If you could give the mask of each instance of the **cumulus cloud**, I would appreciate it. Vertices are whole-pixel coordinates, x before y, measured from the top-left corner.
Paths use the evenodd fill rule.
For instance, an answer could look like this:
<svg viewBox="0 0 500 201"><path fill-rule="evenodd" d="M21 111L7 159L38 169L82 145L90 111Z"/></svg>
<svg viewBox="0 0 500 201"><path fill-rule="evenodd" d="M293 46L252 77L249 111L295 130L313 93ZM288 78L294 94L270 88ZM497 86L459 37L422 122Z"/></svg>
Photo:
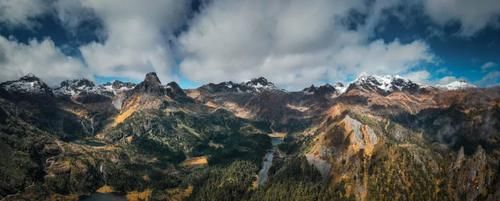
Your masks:
<svg viewBox="0 0 500 201"><path fill-rule="evenodd" d="M500 71L494 71L485 75L482 79L477 82L480 86L490 87L491 86L495 86L499 85L500 81Z"/></svg>
<svg viewBox="0 0 500 201"><path fill-rule="evenodd" d="M413 71L405 74L402 76L413 81L420 84L429 84L429 79L431 78L431 74L427 71L425 70L421 70L417 71Z"/></svg>
<svg viewBox="0 0 500 201"><path fill-rule="evenodd" d="M144 1L126 0L109 0L105 1L97 0L87 0L82 2L84 7L92 9L103 22L105 27L107 39L103 43L95 42L80 47L83 56L90 69L96 74L102 76L121 76L136 79L141 79L146 72L156 71L163 80L173 80L172 69L175 64L171 48L169 46L169 41L175 28L183 22L187 6L187 1L165 0Z"/></svg>
<svg viewBox="0 0 500 201"><path fill-rule="evenodd" d="M45 13L48 9L47 5L45 5L43 1L29 0L2 0L0 3L0 22L7 26L11 27L20 26L26 26L30 28L37 24L33 20L33 18L41 14Z"/></svg>
<svg viewBox="0 0 500 201"><path fill-rule="evenodd" d="M268 77L282 87L293 89L324 81L349 81L362 72L378 74L400 74L425 84L435 78L426 70L421 68L422 64L436 62L437 58L424 40L402 42L377 39L377 30L386 25L387 15L396 16L405 22L413 20L405 11L420 6L435 24L444 26L451 22L458 22L461 26L460 35L469 36L488 26L497 25L500 5L493 0L482 0L481 4L462 0L421 0L417 1L379 0L375 1L357 0L317 0L313 1L291 0L273 0L239 1L225 0L203 1L207 4L202 7L200 13L190 13L190 1L164 0L141 1L137 0L53 0L49 1L27 0L1 0L0 5L0 23L16 26L32 27L37 24L35 18L43 14L53 14L70 33L78 34L81 23L96 20L102 25L95 31L101 40L78 46L84 63L77 68L86 67L87 74L94 76L126 77L141 80L146 72L156 71L163 81L176 80L179 75L201 83L231 80L241 81L260 76ZM25 45L26 50L52 41L46 40ZM187 30L173 34L186 25ZM54 51L66 58L57 48L53 47ZM492 69L491 64L485 64L484 69ZM7 42L22 46L23 44L7 40Z"/></svg>
<svg viewBox="0 0 500 201"><path fill-rule="evenodd" d="M51 85L58 85L62 80L74 78L88 77L88 72L86 68L80 60L64 55L54 44L52 40L48 39L41 41L32 40L27 44L20 43L14 40L10 40L0 36L0 71L2 72L0 75L0 81L14 80L28 73L32 73L38 76Z"/></svg>
<svg viewBox="0 0 500 201"><path fill-rule="evenodd" d="M339 70L345 74L357 74L360 72L364 72L372 74L400 74L405 73L422 62L433 62L434 57L425 42L417 41L407 44L402 44L398 41L394 41L390 43L386 43L381 40L377 40L367 45L359 45L346 47L337 52L332 55L332 64L338 67L334 70Z"/></svg>
<svg viewBox="0 0 500 201"><path fill-rule="evenodd" d="M299 76L297 69L308 68L322 68L317 65L323 63L324 57L316 57L320 54L324 54L330 43L335 43L334 15L347 12L346 6L335 7L324 1L318 1L314 4L302 1L291 2L279 1L214 1L199 14L190 25L190 30L179 38L179 42L184 59L180 66L183 73L190 79L205 81L222 81L229 78L239 81L262 75L266 76L281 84L289 82ZM273 77L270 71L279 73ZM310 66L312 61L317 64Z"/></svg>
<svg viewBox="0 0 500 201"><path fill-rule="evenodd" d="M369 41L369 28L363 27L357 30L350 29L343 22L353 10L366 11L364 1L222 1L213 2L196 17L190 25L190 30L180 37L179 43L184 59L180 65L181 70L188 78L208 82L220 81L230 78L236 80L243 80L262 75L268 77L279 84L292 88L310 83L316 80L336 80L343 81L347 80L349 75L354 76L362 72L383 74L405 73L421 62L432 62L433 56L427 44L421 40L405 44L396 41L386 42L382 40ZM371 22L369 26L374 26Z"/></svg>
<svg viewBox="0 0 500 201"><path fill-rule="evenodd" d="M0 21L11 26L24 26L29 28L35 24L34 20L37 16L48 14L56 16L69 33L78 34L78 28L82 22L96 19L103 23L103 30L94 30L102 40L83 45L79 47L82 56L92 75L101 76L126 77L133 79L142 79L145 73L156 70L161 79L168 80L175 79L171 70L175 64L172 51L169 44L173 37L173 31L184 22L189 1L163 0L140 1L134 0L59 0L49 1L27 0L1 0L0 5ZM33 48L34 43L31 43L23 49ZM59 66L56 68L63 68L66 66ZM19 69L10 69L15 72Z"/></svg>
<svg viewBox="0 0 500 201"><path fill-rule="evenodd" d="M496 25L499 23L500 11L500 3L496 0L479 0L475 1L465 0L423 0L423 6L426 13L433 21L440 25L445 25L456 22L460 24L460 34L464 36L471 36L487 26Z"/></svg>
<svg viewBox="0 0 500 201"><path fill-rule="evenodd" d="M460 79L454 76L445 76L441 78L436 81L437 84L442 85L448 84L455 81L460 80Z"/></svg>

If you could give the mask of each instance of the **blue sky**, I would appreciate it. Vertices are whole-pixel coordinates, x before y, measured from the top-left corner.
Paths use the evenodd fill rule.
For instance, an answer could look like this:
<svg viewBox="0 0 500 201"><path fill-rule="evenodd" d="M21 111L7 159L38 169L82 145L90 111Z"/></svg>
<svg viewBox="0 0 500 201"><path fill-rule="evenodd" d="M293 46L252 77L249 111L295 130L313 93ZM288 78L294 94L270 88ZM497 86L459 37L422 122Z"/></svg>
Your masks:
<svg viewBox="0 0 500 201"><path fill-rule="evenodd" d="M34 73L54 86L62 80L85 77L100 83L111 81L116 79L137 82L142 80L145 73L156 70L162 82L177 81L184 88L192 88L208 82L217 82L229 80L242 81L261 76L266 77L283 88L298 89L314 84L348 82L362 73L381 74L398 74L424 84L445 84L454 80L463 79L480 86L492 86L500 83L500 4L494 0L483 0L473 3L456 0L422 0L412 1L378 0L329 1L321 0L308 1L288 0L258 1L231 1L227 0L199 1L154 0L146 2L131 0L49 0L0 0L0 69L4 72L0 77L0 81L14 79L26 73Z"/></svg>
<svg viewBox="0 0 500 201"><path fill-rule="evenodd" d="M429 29L432 23L424 16L419 16L417 20L413 21L409 24L394 17L391 17L380 32L378 32L374 38L380 37L388 41L398 39L402 41L411 41L417 39L425 40L439 60L438 64L428 64L422 66L432 72L434 79L437 79L443 76L455 76L466 80L473 83L480 81L484 75L496 70L498 70L498 66L493 66L486 70L481 69L482 66L490 62L496 64L500 64L500 29L493 27L486 27L480 30L472 36L462 36L457 34L460 28L460 24L456 22L448 24L440 29L442 35L434 35Z"/></svg>

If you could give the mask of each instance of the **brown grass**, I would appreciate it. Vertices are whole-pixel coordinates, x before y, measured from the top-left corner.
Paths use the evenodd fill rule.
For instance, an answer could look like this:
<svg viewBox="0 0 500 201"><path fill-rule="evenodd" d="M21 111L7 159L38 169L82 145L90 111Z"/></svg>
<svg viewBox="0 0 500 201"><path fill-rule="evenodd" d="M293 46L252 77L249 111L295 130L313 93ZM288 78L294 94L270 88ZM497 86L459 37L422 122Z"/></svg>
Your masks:
<svg viewBox="0 0 500 201"><path fill-rule="evenodd" d="M141 192L137 191L132 191L127 193L126 197L128 201L146 201L151 199L152 191L151 189L145 189L145 190Z"/></svg>
<svg viewBox="0 0 500 201"><path fill-rule="evenodd" d="M182 166L189 167L205 166L208 165L208 157L206 156L201 156L199 157L194 157L187 159L186 160L182 162Z"/></svg>
<svg viewBox="0 0 500 201"><path fill-rule="evenodd" d="M276 138L283 138L281 139L285 138L287 133L285 132L274 132L270 134L268 134L269 137Z"/></svg>
<svg viewBox="0 0 500 201"><path fill-rule="evenodd" d="M131 101L126 104L124 108L127 108L119 114L114 118L114 121L113 126L115 126L121 123L134 114L138 108L139 104L140 98L139 96L135 96Z"/></svg>
<svg viewBox="0 0 500 201"><path fill-rule="evenodd" d="M177 188L173 189L169 189L168 192L170 196L169 199L172 201L181 201L185 200L192 194L193 190L193 186L189 185L186 189Z"/></svg>
<svg viewBox="0 0 500 201"><path fill-rule="evenodd" d="M96 192L101 193L110 193L114 192L114 191L111 186L107 185L105 185L96 190Z"/></svg>

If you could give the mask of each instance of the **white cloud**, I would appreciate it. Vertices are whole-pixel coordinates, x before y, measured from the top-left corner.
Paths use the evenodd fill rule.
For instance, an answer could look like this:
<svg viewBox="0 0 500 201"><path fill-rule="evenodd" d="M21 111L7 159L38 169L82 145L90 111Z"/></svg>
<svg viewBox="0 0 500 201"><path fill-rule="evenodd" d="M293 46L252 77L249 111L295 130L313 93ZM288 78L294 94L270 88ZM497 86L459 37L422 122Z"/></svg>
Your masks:
<svg viewBox="0 0 500 201"><path fill-rule="evenodd" d="M0 23L4 23L6 25L11 27L20 26L26 26L30 28L36 24L32 19L37 16L46 12L48 8L43 1L35 0L0 0Z"/></svg>
<svg viewBox="0 0 500 201"><path fill-rule="evenodd" d="M445 85L455 81L460 80L460 79L454 76L445 76L436 81L437 84L441 85Z"/></svg>
<svg viewBox="0 0 500 201"><path fill-rule="evenodd" d="M473 1L469 0L423 0L424 10L429 17L435 22L440 25L445 25L453 22L457 22L461 25L460 34L464 36L471 36L487 26L498 24L500 13L500 3L496 0L477 0Z"/></svg>
<svg viewBox="0 0 500 201"><path fill-rule="evenodd" d="M0 81L13 80L28 73L33 73L51 85L57 85L62 80L74 78L89 77L87 70L81 61L65 55L58 49L50 39L46 39L42 41L31 40L27 45L16 41L7 39L1 36L0 37L0 71L2 72L0 75Z"/></svg>
<svg viewBox="0 0 500 201"><path fill-rule="evenodd" d="M121 76L136 79L142 79L146 72L156 71L164 81L175 79L172 72L172 68L175 64L172 51L169 45L169 41L172 37L173 30L184 22L189 1L163 0L140 1L134 0L60 0L50 1L28 0L1 0L0 5L0 22L6 23L10 26L24 26L30 28L36 24L32 19L43 14L53 14L58 17L63 25L70 32L76 32L83 21L93 18L101 20L104 25L104 30L99 30L104 43L93 42L79 47L83 58L89 69L90 74L100 76ZM30 42L30 46L23 48L27 51L34 45ZM26 70L22 69L9 69L13 71ZM66 66L57 66L58 70ZM41 44L46 44L45 40Z"/></svg>
<svg viewBox="0 0 500 201"><path fill-rule="evenodd" d="M494 71L487 74L480 80L478 82L479 85L487 87L494 86L496 86L500 84L500 71Z"/></svg>
<svg viewBox="0 0 500 201"><path fill-rule="evenodd" d="M405 74L402 76L413 81L420 84L428 84L430 83L429 79L431 78L431 74L427 71L425 70L422 70L418 71L413 71Z"/></svg>
<svg viewBox="0 0 500 201"><path fill-rule="evenodd" d="M336 66L335 70L336 72L341 71L341 75L356 74L363 72L371 74L403 74L417 66L421 62L433 62L433 56L430 52L429 48L423 41L417 41L407 44L401 44L398 40L390 43L385 43L381 40L377 40L367 45L361 44L359 45L346 47L333 54L331 63Z"/></svg>
<svg viewBox="0 0 500 201"><path fill-rule="evenodd" d="M136 79L142 79L145 73L155 70L163 81L174 79L171 72L175 62L168 41L172 35L173 29L182 23L187 6L188 1L164 0L145 1L125 0L109 0L105 1L99 0L86 0L81 2L84 7L92 9L103 22L107 33L107 40L102 43L93 42L84 46L80 47L82 54L90 69L96 74L102 76L121 76Z"/></svg>
<svg viewBox="0 0 500 201"><path fill-rule="evenodd" d="M382 13L369 11L363 1L228 1L222 0L213 2L194 19L190 26L190 30L182 35L179 40L179 45L184 57L180 65L182 73L190 79L206 82L215 82L230 79L239 81L262 75L267 77L284 87L291 88L302 87L313 82L326 79L333 81L346 81L349 75L356 75L361 72L366 72L382 74L387 73L391 74L408 72L421 62L429 62L433 61L433 56L425 42L419 40L404 45L398 41L386 42L379 40L372 42L368 39L371 34L371 28L363 27L358 30L349 30L342 22L353 9L364 10L369 13ZM390 6L386 5L378 9L386 8ZM370 26L375 27L372 22Z"/></svg>
<svg viewBox="0 0 500 201"><path fill-rule="evenodd" d="M413 79L419 82L428 83L430 78L429 72L419 68L421 63L438 61L425 41L419 40L402 43L397 40L393 41L373 40L377 29L383 28L388 13L392 13L406 23L414 19L403 10L421 4L425 12L437 25L445 25L451 22L458 22L461 26L460 34L467 36L473 35L483 28L497 24L500 6L495 0L482 0L478 2L463 0L423 0L412 2L392 0L380 0L369 2L362 0L345 0L333 1L327 0L305 1L300 0L246 1L217 0L211 1L189 23L189 29L178 38L173 37L173 31L185 22L189 11L189 1L163 0L140 1L136 0L57 0L46 2L35 0L1 0L0 8L0 22L15 26L35 26L33 18L48 12L57 16L69 31L78 31L81 22L93 18L99 19L105 28L99 32L102 42L95 42L79 47L90 75L105 76L120 76L141 80L146 72L157 71L163 81L176 79L173 68L178 65L183 76L202 83L230 80L240 81L259 76L265 76L286 88L298 88L320 81L347 81L361 72L380 74L399 74ZM354 30L345 25L354 9L366 17ZM485 63L481 69L491 69L495 63Z"/></svg>
<svg viewBox="0 0 500 201"><path fill-rule="evenodd" d="M488 62L487 62L482 65L481 68L482 71L486 71L497 66L498 65L494 62L490 62L492 61Z"/></svg>

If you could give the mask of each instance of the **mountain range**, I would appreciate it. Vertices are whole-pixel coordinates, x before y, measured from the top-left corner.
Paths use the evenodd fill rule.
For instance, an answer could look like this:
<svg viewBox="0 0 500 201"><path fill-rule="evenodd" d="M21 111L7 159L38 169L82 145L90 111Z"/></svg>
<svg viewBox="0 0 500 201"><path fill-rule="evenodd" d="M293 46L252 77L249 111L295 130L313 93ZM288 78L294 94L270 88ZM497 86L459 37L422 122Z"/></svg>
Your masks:
<svg viewBox="0 0 500 201"><path fill-rule="evenodd" d="M99 85L87 79L65 80L57 87L51 87L32 74L0 84L0 150L3 154L0 160L0 200L90 200L97 194L113 193L129 200L377 200L500 200L500 87L479 88L460 80L446 85L423 85L399 76L362 75L352 82L311 86L299 91L285 91L263 77L240 83L231 82L211 83L192 89L182 89L175 81L163 85L155 72L150 72L141 83L116 81Z"/></svg>

